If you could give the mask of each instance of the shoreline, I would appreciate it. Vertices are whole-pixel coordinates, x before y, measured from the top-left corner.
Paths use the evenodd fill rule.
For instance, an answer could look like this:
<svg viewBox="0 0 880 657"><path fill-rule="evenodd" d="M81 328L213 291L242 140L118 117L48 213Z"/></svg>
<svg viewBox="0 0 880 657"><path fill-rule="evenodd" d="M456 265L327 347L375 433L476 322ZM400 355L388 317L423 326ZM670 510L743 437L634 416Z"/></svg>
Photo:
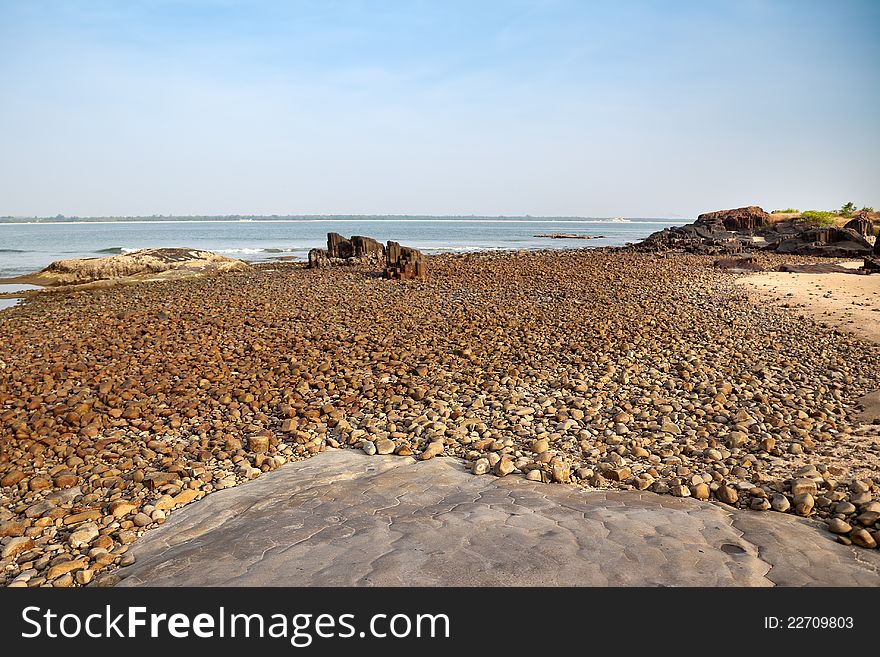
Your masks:
<svg viewBox="0 0 880 657"><path fill-rule="evenodd" d="M8 459L0 464L0 522L6 535L5 584L84 585L126 563L127 547L142 533L163 523L173 509L335 446L426 459L442 455L463 458L474 472L597 489L635 490L723 503L757 512L785 512L850 526L840 542L864 540L855 517L880 504L880 446L876 429L858 424L857 400L880 387L880 347L750 298L734 275L715 268L711 256L656 256L604 247L432 255L427 281L399 282L378 279L359 266L309 270L300 264L266 263L247 271L143 285L37 295L0 316L0 435ZM809 259L762 255L769 263Z"/></svg>

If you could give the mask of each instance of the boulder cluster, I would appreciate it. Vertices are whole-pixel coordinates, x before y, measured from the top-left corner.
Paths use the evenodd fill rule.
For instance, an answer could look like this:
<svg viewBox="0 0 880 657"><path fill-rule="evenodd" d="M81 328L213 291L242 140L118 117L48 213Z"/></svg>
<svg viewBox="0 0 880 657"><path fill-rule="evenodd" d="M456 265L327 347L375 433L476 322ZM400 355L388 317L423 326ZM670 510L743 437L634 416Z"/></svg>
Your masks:
<svg viewBox="0 0 880 657"><path fill-rule="evenodd" d="M880 387L880 347L828 329L799 314L753 301L712 258L689 255L661 258L636 251L594 250L433 256L430 280L403 285L378 277L370 263L314 270L295 263L275 263L207 278L41 295L0 315L0 583L20 587L113 584L113 568L130 563L129 544L182 505L333 447L420 458L459 457L475 475L514 476L561 485L645 491L712 501L767 513L793 513L823 521L840 542L873 549L880 537L880 426L859 424L857 399ZM759 254L769 262L782 256Z"/></svg>
<svg viewBox="0 0 880 657"><path fill-rule="evenodd" d="M874 247L868 239L874 232L874 221L865 217L855 218L842 227L820 225L816 222L794 219L772 220L772 216L755 205L743 208L701 214L693 224L667 228L653 234L631 248L638 251L658 253L677 252L711 255L726 255L764 251L795 255L847 258L869 257Z"/></svg>
<svg viewBox="0 0 880 657"><path fill-rule="evenodd" d="M327 249L311 249L308 255L308 264L310 268L320 268L335 265L367 265L384 264L383 274L385 278L401 280L424 279L426 275L426 259L418 249L402 246L398 242L388 241L385 246L370 237L354 236L349 240L336 233L327 233Z"/></svg>

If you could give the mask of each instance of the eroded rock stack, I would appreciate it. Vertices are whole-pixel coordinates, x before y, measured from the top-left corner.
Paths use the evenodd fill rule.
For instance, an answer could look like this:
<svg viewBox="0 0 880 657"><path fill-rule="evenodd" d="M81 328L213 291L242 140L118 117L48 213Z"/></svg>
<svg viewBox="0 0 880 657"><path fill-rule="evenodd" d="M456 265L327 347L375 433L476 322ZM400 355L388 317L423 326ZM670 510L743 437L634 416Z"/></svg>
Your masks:
<svg viewBox="0 0 880 657"><path fill-rule="evenodd" d="M880 237L878 237L874 244L873 255L866 256L864 260L864 270L868 273L880 273Z"/></svg>
<svg viewBox="0 0 880 657"><path fill-rule="evenodd" d="M371 238L362 236L352 236L350 240L337 233L327 233L327 249L311 249L308 255L309 267L314 268L326 267L335 264L353 264L357 263L370 264L378 264L383 262L385 258L385 247L379 242Z"/></svg>
<svg viewBox="0 0 880 657"><path fill-rule="evenodd" d="M697 254L730 255L746 252L767 251L795 255L856 258L869 255L872 247L862 232L866 227L861 220L843 227L822 226L812 221L786 219L773 223L769 215L756 205L747 207L701 214L694 223L665 229L651 235L640 243L633 246L632 250L664 253L672 251Z"/></svg>
<svg viewBox="0 0 880 657"><path fill-rule="evenodd" d="M698 216L696 224L701 225L721 227L727 231L751 231L770 224L770 215L758 206L749 206L747 207L705 213Z"/></svg>
<svg viewBox="0 0 880 657"><path fill-rule="evenodd" d="M344 259L352 257L354 252L352 243L341 235L337 233L328 233L327 238L327 249L329 257Z"/></svg>
<svg viewBox="0 0 880 657"><path fill-rule="evenodd" d="M820 227L806 230L800 234L789 237L777 243L774 250L778 253L804 255L811 255L831 257L856 257L870 253L871 245L861 234L850 228L840 228L832 227Z"/></svg>
<svg viewBox="0 0 880 657"><path fill-rule="evenodd" d="M327 249L312 249L308 255L309 268L326 267L337 264L384 264L383 277L397 280L424 279L426 274L426 259L419 250L401 245L397 242L389 241L386 246L372 238L360 236L352 236L350 240L337 233L327 233Z"/></svg>
<svg viewBox="0 0 880 657"><path fill-rule="evenodd" d="M865 237L873 236L874 232L874 222L869 218L865 216L856 216L845 224L843 228L852 230Z"/></svg>
<svg viewBox="0 0 880 657"><path fill-rule="evenodd" d="M426 274L425 258L419 250L409 247L401 246L398 242L388 241L386 252L386 267L383 273L385 278L401 280L424 279Z"/></svg>

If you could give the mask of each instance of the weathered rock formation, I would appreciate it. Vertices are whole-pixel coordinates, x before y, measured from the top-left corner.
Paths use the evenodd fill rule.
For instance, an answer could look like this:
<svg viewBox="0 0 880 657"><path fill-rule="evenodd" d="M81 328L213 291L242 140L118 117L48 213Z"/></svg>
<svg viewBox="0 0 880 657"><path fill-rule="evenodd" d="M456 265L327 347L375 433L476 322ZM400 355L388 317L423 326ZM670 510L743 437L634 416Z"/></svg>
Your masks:
<svg viewBox="0 0 880 657"><path fill-rule="evenodd" d="M699 225L721 227L727 231L752 231L770 223L770 215L757 205L746 207L712 212L699 215L695 223Z"/></svg>
<svg viewBox="0 0 880 657"><path fill-rule="evenodd" d="M308 267L319 268L333 265L356 264L384 265L383 276L387 278L402 280L424 278L426 273L425 257L418 250L403 246L396 242L389 241L386 246L369 237L354 236L349 240L336 233L327 233L327 249L312 249L308 255Z"/></svg>
<svg viewBox="0 0 880 657"><path fill-rule="evenodd" d="M238 271L250 269L250 265L242 261L225 257L211 252L182 248L141 249L135 252L100 258L57 260L38 273L19 278L33 284L46 286L81 285L103 281L114 282L134 282L142 280L169 279L197 276L229 271Z"/></svg>
<svg viewBox="0 0 880 657"><path fill-rule="evenodd" d="M327 238L327 253L330 258L346 259L353 257L353 247L350 240L345 239L343 236L337 233L328 233Z"/></svg>
<svg viewBox="0 0 880 657"><path fill-rule="evenodd" d="M787 263L779 265L775 270L781 272L820 274L835 273L858 274L858 270L845 267L835 263Z"/></svg>
<svg viewBox="0 0 880 657"><path fill-rule="evenodd" d="M308 255L309 267L314 268L326 267L335 264L352 264L356 263L369 264L381 264L385 258L385 247L379 242L369 237L353 236L349 240L337 233L327 233L327 249L311 249Z"/></svg>
<svg viewBox="0 0 880 657"><path fill-rule="evenodd" d="M833 257L858 257L870 253L871 245L861 234L849 228L825 227L809 228L798 234L779 241L775 246L775 251L779 253L803 255L811 255Z"/></svg>
<svg viewBox="0 0 880 657"><path fill-rule="evenodd" d="M638 251L662 252L675 251L698 254L721 255L730 255L763 250L787 254L835 257L862 257L871 254L871 244L859 231L849 227L820 226L816 222L790 219L773 222L768 214L756 206L701 214L693 224L668 228L653 234L632 248ZM862 224L856 224L857 228L863 229Z"/></svg>
<svg viewBox="0 0 880 657"><path fill-rule="evenodd" d="M844 228L853 230L866 238L874 235L874 223L869 217L862 215L864 216L856 216L845 224Z"/></svg>
<svg viewBox="0 0 880 657"><path fill-rule="evenodd" d="M711 224L695 224L666 228L651 235L632 247L634 250L654 252L682 251L689 253L713 255L725 255L741 253L744 249L742 243L734 232L725 230L723 226Z"/></svg>
<svg viewBox="0 0 880 657"><path fill-rule="evenodd" d="M388 241L386 252L387 256L385 269L383 273L384 277L398 280L419 279L424 279L426 274L425 258L419 250L403 246L396 242Z"/></svg>
<svg viewBox="0 0 880 657"><path fill-rule="evenodd" d="M327 254L329 258L340 259L348 259L373 260L380 262L385 258L385 247L379 242L369 237L357 236L352 236L350 240L337 233L327 233Z"/></svg>
<svg viewBox="0 0 880 657"><path fill-rule="evenodd" d="M875 241L872 255L865 256L863 269L868 273L880 273L880 236Z"/></svg>
<svg viewBox="0 0 880 657"><path fill-rule="evenodd" d="M592 235L572 233L549 233L547 234L540 234L533 236L539 238L562 239L599 239L604 238L604 236L598 235Z"/></svg>
<svg viewBox="0 0 880 657"><path fill-rule="evenodd" d="M379 242L369 237L357 236L353 236L351 239L354 255L357 258L363 258L374 259L380 261L385 257L385 247Z"/></svg>
<svg viewBox="0 0 880 657"><path fill-rule="evenodd" d="M330 258L327 250L321 249L311 249L308 254L308 264L309 268L319 268L331 266Z"/></svg>

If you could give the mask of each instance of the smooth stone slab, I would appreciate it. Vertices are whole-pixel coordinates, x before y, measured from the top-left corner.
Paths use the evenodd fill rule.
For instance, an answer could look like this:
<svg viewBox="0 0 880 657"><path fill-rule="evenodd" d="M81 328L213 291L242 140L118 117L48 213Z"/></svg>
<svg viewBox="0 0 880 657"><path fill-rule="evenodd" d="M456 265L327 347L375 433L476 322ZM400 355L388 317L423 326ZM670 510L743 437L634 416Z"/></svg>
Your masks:
<svg viewBox="0 0 880 657"><path fill-rule="evenodd" d="M306 461L291 463L242 486L220 491L173 513L167 522L132 544L135 565L118 570L123 586L466 586L492 585L667 586L880 585L880 553L840 545L816 523L779 513L737 511L725 506L648 493L613 491L587 491L571 486L541 484L518 477L473 476L457 459L439 457L423 462L400 456L367 456L355 450L330 450Z"/></svg>

